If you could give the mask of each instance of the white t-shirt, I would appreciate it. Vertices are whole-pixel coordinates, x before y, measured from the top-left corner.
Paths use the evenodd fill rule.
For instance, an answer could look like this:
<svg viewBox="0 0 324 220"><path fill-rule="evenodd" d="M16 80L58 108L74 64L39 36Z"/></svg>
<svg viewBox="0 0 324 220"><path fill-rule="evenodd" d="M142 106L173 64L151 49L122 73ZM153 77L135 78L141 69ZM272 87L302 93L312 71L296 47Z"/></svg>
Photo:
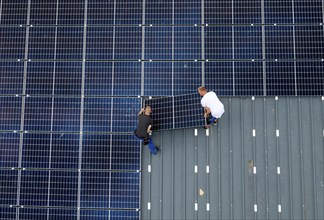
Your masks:
<svg viewBox="0 0 324 220"><path fill-rule="evenodd" d="M224 106L220 101L217 96L215 92L211 91L209 92L208 92L202 97L201 102L202 107L207 107L210 109L212 117L220 118L225 111L224 108Z"/></svg>

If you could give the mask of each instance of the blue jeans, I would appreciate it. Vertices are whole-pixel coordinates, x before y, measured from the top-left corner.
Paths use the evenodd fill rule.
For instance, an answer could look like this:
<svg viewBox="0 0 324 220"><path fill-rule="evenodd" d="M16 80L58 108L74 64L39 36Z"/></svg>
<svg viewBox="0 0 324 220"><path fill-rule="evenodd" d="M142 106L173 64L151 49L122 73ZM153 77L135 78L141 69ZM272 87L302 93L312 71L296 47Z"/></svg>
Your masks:
<svg viewBox="0 0 324 220"><path fill-rule="evenodd" d="M154 144L152 139L150 138L148 138L149 142L148 143L148 147L151 153L155 155L157 154L157 151ZM144 138L138 137L135 133L135 137L140 140L143 141L144 141Z"/></svg>
<svg viewBox="0 0 324 220"><path fill-rule="evenodd" d="M212 123L214 123L215 120L217 120L217 118L212 116L213 115L209 114L206 119L206 124L208 125Z"/></svg>

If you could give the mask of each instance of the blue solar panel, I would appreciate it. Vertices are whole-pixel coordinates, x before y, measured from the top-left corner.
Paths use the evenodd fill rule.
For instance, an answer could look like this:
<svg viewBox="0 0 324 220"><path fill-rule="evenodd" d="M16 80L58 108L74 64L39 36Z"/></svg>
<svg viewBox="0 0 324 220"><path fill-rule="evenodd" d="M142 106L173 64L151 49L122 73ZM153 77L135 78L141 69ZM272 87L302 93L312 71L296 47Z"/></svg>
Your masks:
<svg viewBox="0 0 324 220"><path fill-rule="evenodd" d="M2 103L2 105L0 105L0 130L4 131L8 131L10 130L15 131L20 130L21 118L22 98L20 97L0 97L0 103Z"/></svg>
<svg viewBox="0 0 324 220"><path fill-rule="evenodd" d="M205 59L222 59L220 60L229 59L233 59L233 41L232 36L233 32L233 28L229 26L210 26L205 28Z"/></svg>
<svg viewBox="0 0 324 220"><path fill-rule="evenodd" d="M115 50L114 59L121 60L130 60L128 59L136 60L141 59L142 51L142 31L141 27L116 27L115 30Z"/></svg>
<svg viewBox="0 0 324 220"><path fill-rule="evenodd" d="M218 96L230 96L234 94L233 82L235 75L235 73L233 67L236 64L232 62L206 62L205 65L205 82L206 88L213 91L217 93ZM199 84L196 84L195 88L193 89L189 92L188 93L197 91Z"/></svg>
<svg viewBox="0 0 324 220"><path fill-rule="evenodd" d="M0 204L1 206L6 205L16 205L17 203L17 197L18 171L16 170L0 170L0 185L1 183L0 191L1 195L0 200ZM1 214L0 216L2 216L2 211Z"/></svg>
<svg viewBox="0 0 324 220"><path fill-rule="evenodd" d="M140 213L139 211L129 210L111 210L113 211L105 210L81 210L80 213L80 217L85 220L88 219L104 220L108 219L119 220L139 220L140 218Z"/></svg>
<svg viewBox="0 0 324 220"><path fill-rule="evenodd" d="M33 0L32 2L31 0L30 17L30 24L35 25L55 25L56 23L57 5L58 1L54 0L42 1L44 0Z"/></svg>
<svg viewBox="0 0 324 220"><path fill-rule="evenodd" d="M55 70L54 93L56 95L75 95L80 96L81 94L82 71L82 63L80 62L56 62Z"/></svg>
<svg viewBox="0 0 324 220"><path fill-rule="evenodd" d="M300 0L294 0L294 19L295 23L301 24L305 24L310 23L319 24L323 22L322 0L314 0L310 1Z"/></svg>
<svg viewBox="0 0 324 220"><path fill-rule="evenodd" d="M26 97L25 99L24 130L31 131L51 131L51 126L52 104L53 100L49 97Z"/></svg>
<svg viewBox="0 0 324 220"><path fill-rule="evenodd" d="M201 8L202 6L201 1L191 0L177 0L179 1L174 1L174 23L177 24L200 24L201 22Z"/></svg>
<svg viewBox="0 0 324 220"><path fill-rule="evenodd" d="M163 130L175 128L174 127L173 117L174 118L173 112L174 114L173 107L173 98L171 97L166 97L164 98L160 98L148 100L145 100L145 106L149 106L148 105L152 107L152 114L153 124L152 129L155 130Z"/></svg>
<svg viewBox="0 0 324 220"><path fill-rule="evenodd" d="M237 59L262 59L262 34L261 27L259 26L243 26L239 27L234 27L234 58Z"/></svg>
<svg viewBox="0 0 324 220"><path fill-rule="evenodd" d="M58 9L58 24L61 25L83 25L84 23L85 2L84 0L83 0L67 0L59 2Z"/></svg>
<svg viewBox="0 0 324 220"><path fill-rule="evenodd" d="M294 59L294 54L293 33L293 28L290 26L266 26L265 29L265 48L266 54L265 52L266 59L274 60L275 59Z"/></svg>
<svg viewBox="0 0 324 220"><path fill-rule="evenodd" d="M206 24L232 24L232 11L233 7L232 6L233 2L232 1L224 0L216 0L218 1L210 0L204 0L204 20Z"/></svg>
<svg viewBox="0 0 324 220"><path fill-rule="evenodd" d="M56 58L60 60L61 59L73 60L75 59L80 60L82 59L83 51L83 38L84 28L82 27L58 27L57 30L57 37L56 52L57 56Z"/></svg>
<svg viewBox="0 0 324 220"><path fill-rule="evenodd" d="M95 60L110 60L114 59L113 48L113 40L114 28L112 27L88 27L87 29L87 33L86 40L87 38L86 47L86 59Z"/></svg>
<svg viewBox="0 0 324 220"><path fill-rule="evenodd" d="M292 24L293 22L293 9L292 5L293 1L289 0L279 0L281 1L273 0L266 0L268 1L264 1L264 14L265 18L264 19L266 24Z"/></svg>
<svg viewBox="0 0 324 220"><path fill-rule="evenodd" d="M3 220L15 220L16 218L16 208L2 207L0 207L0 214L1 212L0 219Z"/></svg>
<svg viewBox="0 0 324 220"><path fill-rule="evenodd" d="M237 24L258 24L262 23L261 20L261 1L247 0L235 0L233 5L233 9L234 23Z"/></svg>
<svg viewBox="0 0 324 220"><path fill-rule="evenodd" d="M21 171L21 176L20 197L20 202L19 204L23 206L41 206L45 207L47 206L48 198L48 191L49 175L49 171L36 171L24 170L26 171Z"/></svg>
<svg viewBox="0 0 324 220"><path fill-rule="evenodd" d="M92 1L88 1L87 21L88 25L110 25L114 24L114 1L90 0Z"/></svg>
<svg viewBox="0 0 324 220"><path fill-rule="evenodd" d="M115 24L123 25L128 24L137 25L142 24L142 17L143 1L116 1L115 18Z"/></svg>
<svg viewBox="0 0 324 220"><path fill-rule="evenodd" d="M27 68L26 92L26 94L31 95L51 95L53 94L54 74L55 63L53 62L29 62Z"/></svg>
<svg viewBox="0 0 324 220"><path fill-rule="evenodd" d="M146 62L144 67L145 71L144 82L144 95L159 96L168 96L172 95L172 63L170 62Z"/></svg>
<svg viewBox="0 0 324 220"><path fill-rule="evenodd" d="M54 59L55 47L55 38L56 28L52 27L35 27L29 29L29 33L28 52L28 58L33 60L34 59Z"/></svg>
<svg viewBox="0 0 324 220"><path fill-rule="evenodd" d="M48 209L48 219L53 220L57 219L64 220L77 219L77 210L73 209L74 210L64 209Z"/></svg>
<svg viewBox="0 0 324 220"><path fill-rule="evenodd" d="M63 208L69 207L73 208L77 207L78 193L78 172L74 171L52 171L50 172L49 197L49 206L52 207L65 207ZM54 215L55 211L52 215Z"/></svg>
<svg viewBox="0 0 324 220"><path fill-rule="evenodd" d="M22 94L23 85L24 69L24 63L22 62L0 62L0 94L3 95L7 95Z"/></svg>
<svg viewBox="0 0 324 220"><path fill-rule="evenodd" d="M144 54L146 59L161 60L159 59L167 60L171 60L172 58L173 51L172 50L172 29L173 28L165 26L167 27L147 27L145 30L145 52Z"/></svg>
<svg viewBox="0 0 324 220"><path fill-rule="evenodd" d="M192 26L194 27L175 27L174 36L174 57L173 59L177 60L181 60L192 59L190 60L198 59L202 59L201 50L201 27L196 27Z"/></svg>
<svg viewBox="0 0 324 220"><path fill-rule="evenodd" d="M172 18L173 17L172 12L172 8L173 0L166 0L162 1L158 0L150 0L152 1L147 1L145 5L145 23L148 24L171 24L173 23Z"/></svg>
<svg viewBox="0 0 324 220"><path fill-rule="evenodd" d="M113 68L112 70L113 64L110 62L88 62L87 64L86 62L85 75L85 87L84 91L85 95L90 96L108 95L112 95L112 76ZM127 68L123 68L125 72L126 74L127 72Z"/></svg>
<svg viewBox="0 0 324 220"><path fill-rule="evenodd" d="M197 87L202 84L202 66L201 62L174 62L173 65L173 79L174 77L173 95L178 95L191 93L197 90Z"/></svg>
<svg viewBox="0 0 324 220"><path fill-rule="evenodd" d="M113 81L113 93L110 93L116 96L136 96L141 95L141 63L139 62L115 62L114 64L113 75L114 80Z"/></svg>
<svg viewBox="0 0 324 220"><path fill-rule="evenodd" d="M29 219L38 220L42 220L47 218L47 209L28 208L27 208L20 208L19 211L19 219Z"/></svg>
<svg viewBox="0 0 324 220"><path fill-rule="evenodd" d="M25 56L26 28L22 27L0 27L0 59L12 59L16 60L20 59L24 59Z"/></svg>
<svg viewBox="0 0 324 220"><path fill-rule="evenodd" d="M22 25L27 24L28 1L14 0L4 0L2 1L1 2L1 17L0 24L3 25Z"/></svg>
<svg viewBox="0 0 324 220"><path fill-rule="evenodd" d="M0 168L11 168L18 167L19 161L19 150L20 134L18 133L0 133L0 153L1 151L0 158Z"/></svg>

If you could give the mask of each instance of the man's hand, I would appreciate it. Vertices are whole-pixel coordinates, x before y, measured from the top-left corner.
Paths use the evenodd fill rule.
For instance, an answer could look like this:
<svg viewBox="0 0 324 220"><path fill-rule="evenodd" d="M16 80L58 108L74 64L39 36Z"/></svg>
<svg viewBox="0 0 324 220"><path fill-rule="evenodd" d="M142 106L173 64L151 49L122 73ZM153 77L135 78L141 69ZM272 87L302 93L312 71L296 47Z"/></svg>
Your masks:
<svg viewBox="0 0 324 220"><path fill-rule="evenodd" d="M142 108L138 114L139 115L141 115L145 110L145 108Z"/></svg>

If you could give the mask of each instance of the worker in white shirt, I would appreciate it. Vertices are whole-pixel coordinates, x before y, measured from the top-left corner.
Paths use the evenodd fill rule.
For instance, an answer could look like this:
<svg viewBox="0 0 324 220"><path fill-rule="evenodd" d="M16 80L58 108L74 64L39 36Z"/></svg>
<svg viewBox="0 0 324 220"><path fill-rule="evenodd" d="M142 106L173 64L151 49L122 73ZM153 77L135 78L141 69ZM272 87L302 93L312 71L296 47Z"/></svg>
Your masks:
<svg viewBox="0 0 324 220"><path fill-rule="evenodd" d="M216 124L217 124L219 117L220 119L222 115L225 111L224 106L220 101L217 96L215 92L211 91L207 92L207 89L203 86L198 87L198 92L202 98L201 100L201 104L204 109L204 116L206 121L206 125L203 127L207 130L211 123Z"/></svg>

